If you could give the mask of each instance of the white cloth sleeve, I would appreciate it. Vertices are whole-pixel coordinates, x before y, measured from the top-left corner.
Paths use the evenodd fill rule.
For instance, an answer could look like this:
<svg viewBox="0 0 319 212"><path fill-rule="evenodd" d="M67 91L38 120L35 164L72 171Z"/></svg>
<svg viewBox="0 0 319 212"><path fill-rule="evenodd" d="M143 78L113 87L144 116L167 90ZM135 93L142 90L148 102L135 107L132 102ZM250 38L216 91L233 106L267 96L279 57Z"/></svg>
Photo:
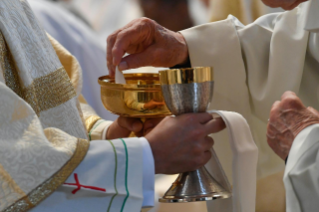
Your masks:
<svg viewBox="0 0 319 212"><path fill-rule="evenodd" d="M155 174L155 167L154 160L151 148L148 141L143 137L139 139L142 141L143 151L143 199L144 197L142 206L145 207L154 207L154 194Z"/></svg>
<svg viewBox="0 0 319 212"><path fill-rule="evenodd" d="M202 25L182 31L184 37L187 43L189 55L192 67L201 66L209 66L214 68L214 94L209 109L234 111L243 115L250 125L257 145L260 150L257 174L258 178L265 177L285 168L281 160L271 149L267 144L265 135L267 127L267 121L272 104L279 99L284 92L288 90L299 93L304 70L308 68L305 64L305 58L309 33L303 30L304 12L305 6L309 6L306 2L296 9L282 13L268 14L257 19L254 23L244 26L234 17L230 16L225 20ZM225 170L227 176L231 178L231 153L226 141L215 145L216 152ZM317 99L316 89L311 89L308 81L302 85L309 92L304 92L303 99ZM214 135L214 140L226 140L226 134L222 132ZM317 68L309 73L309 78L315 79Z"/></svg>
<svg viewBox="0 0 319 212"><path fill-rule="evenodd" d="M155 167L154 160L151 148L148 141L143 137L142 137L138 139L141 141L143 149L143 202L142 207L154 207L154 194L155 174ZM102 134L102 138L106 139L106 135L108 128L111 125L107 125L104 130Z"/></svg>
<svg viewBox="0 0 319 212"><path fill-rule="evenodd" d="M286 207L287 211L292 212L307 212L318 211L319 205L319 183L319 171L318 169L319 159L318 155L319 151L319 124L315 124L306 128L299 133L295 139L290 150L285 171L284 177L284 181L286 192Z"/></svg>
<svg viewBox="0 0 319 212"><path fill-rule="evenodd" d="M141 210L144 193L146 206L153 206L154 202L154 173L153 156L146 138L128 138L126 139L104 140L92 140L88 153L81 163L69 177L62 186L61 186L46 199L35 208L31 210L32 212L55 211L66 212L73 211L82 212L93 211L97 212L114 211L125 211L129 212ZM144 163L144 152L147 158ZM144 165L151 167L143 168Z"/></svg>

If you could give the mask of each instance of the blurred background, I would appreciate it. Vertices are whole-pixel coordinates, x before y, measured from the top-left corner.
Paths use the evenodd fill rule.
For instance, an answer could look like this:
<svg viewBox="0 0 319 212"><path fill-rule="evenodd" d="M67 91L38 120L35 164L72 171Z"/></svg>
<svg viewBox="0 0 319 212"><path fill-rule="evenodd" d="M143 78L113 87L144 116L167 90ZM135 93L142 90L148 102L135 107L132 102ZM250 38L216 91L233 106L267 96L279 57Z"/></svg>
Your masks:
<svg viewBox="0 0 319 212"><path fill-rule="evenodd" d="M230 14L236 17L245 25L250 23L262 15L269 13L281 11L281 9L272 9L262 4L261 0L28 0L37 17L47 32L57 40L78 59L83 71L83 87L82 92L87 101L96 111L103 118L109 120L115 120L117 116L112 114L105 110L100 99L100 88L97 82L98 77L108 74L106 63L106 38L114 31L124 26L131 21L140 17L147 17L152 19L167 28L174 31L179 31L202 24L225 19ZM167 212L171 211L178 212L198 211L205 212L206 208L205 202L201 202L182 204L161 204L157 203L157 199L166 191L176 177L176 175L167 176L161 175L157 175L155 188L156 192L156 205L151 211Z"/></svg>

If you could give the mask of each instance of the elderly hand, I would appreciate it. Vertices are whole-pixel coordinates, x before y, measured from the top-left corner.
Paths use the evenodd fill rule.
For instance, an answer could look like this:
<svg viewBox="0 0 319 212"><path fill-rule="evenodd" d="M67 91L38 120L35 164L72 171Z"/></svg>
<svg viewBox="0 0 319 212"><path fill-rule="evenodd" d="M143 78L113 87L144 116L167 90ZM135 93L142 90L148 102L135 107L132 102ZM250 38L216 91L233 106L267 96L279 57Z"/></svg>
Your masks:
<svg viewBox="0 0 319 212"><path fill-rule="evenodd" d="M291 10L298 6L299 4L303 2L307 1L309 0L262 0L263 3L268 6L274 8L280 7L285 10Z"/></svg>
<svg viewBox="0 0 319 212"><path fill-rule="evenodd" d="M319 112L314 109L310 107L306 108L298 97L293 92L287 91L282 95L281 100L274 103L270 112L270 117L269 122L267 128L267 141L269 145L279 157L281 157L284 161L288 155L293 142L298 133L308 126L314 124L319 123Z"/></svg>
<svg viewBox="0 0 319 212"><path fill-rule="evenodd" d="M110 76L114 76L115 71L115 67L119 65L119 69L123 70L141 67L143 66L166 67L171 67L178 64L182 64L186 62L188 58L188 52L186 42L181 34L169 30L161 26L154 21L147 18L141 18L132 21L124 27L111 34L107 39L107 64ZM131 54L123 58L122 58L126 53Z"/></svg>
<svg viewBox="0 0 319 212"><path fill-rule="evenodd" d="M188 171L192 171L205 165L211 157L211 153L210 150L214 143L213 139L207 135L217 132L225 128L225 124L221 118L213 119L212 115L205 113L192 113L188 114L184 114L176 117L167 117L162 121L148 134L144 137L149 141L153 153L155 164L155 173L174 174Z"/></svg>

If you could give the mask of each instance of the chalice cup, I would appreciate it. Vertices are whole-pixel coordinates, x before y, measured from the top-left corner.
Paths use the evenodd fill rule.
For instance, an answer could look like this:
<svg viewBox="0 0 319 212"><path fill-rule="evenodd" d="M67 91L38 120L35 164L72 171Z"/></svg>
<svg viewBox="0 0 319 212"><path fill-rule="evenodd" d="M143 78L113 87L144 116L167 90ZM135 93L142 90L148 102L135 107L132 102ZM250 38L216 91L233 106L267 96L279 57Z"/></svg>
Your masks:
<svg viewBox="0 0 319 212"><path fill-rule="evenodd" d="M150 118L159 118L167 116L171 114L165 104L163 96L159 79L159 74L147 73L136 73L132 74L123 74L126 80L126 84L117 84L114 79L107 75L105 76L101 76L98 80L101 90L101 100L105 108L112 113L123 117L140 118L142 122ZM131 133L130 137L135 137L134 133Z"/></svg>
<svg viewBox="0 0 319 212"><path fill-rule="evenodd" d="M176 116L187 113L198 113L206 111L212 99L214 86L213 68L209 67L197 67L199 68L172 69L160 71L160 79L162 90L166 105L171 112ZM172 185L159 201L165 203L185 202L204 201L218 199L229 198L231 195L229 189L225 189L220 183L216 181L204 166L196 170L180 174ZM220 173L221 170L216 170Z"/></svg>
<svg viewBox="0 0 319 212"><path fill-rule="evenodd" d="M101 100L105 108L112 113L120 116L127 117L144 119L151 118L158 118L167 116L172 114L170 112L166 107L162 93L161 86L159 80L159 75L150 73L137 73L133 74L123 74L126 80L126 84L116 84L114 79L107 75L106 76L102 76L98 79L101 89ZM146 105L151 105L147 108Z"/></svg>

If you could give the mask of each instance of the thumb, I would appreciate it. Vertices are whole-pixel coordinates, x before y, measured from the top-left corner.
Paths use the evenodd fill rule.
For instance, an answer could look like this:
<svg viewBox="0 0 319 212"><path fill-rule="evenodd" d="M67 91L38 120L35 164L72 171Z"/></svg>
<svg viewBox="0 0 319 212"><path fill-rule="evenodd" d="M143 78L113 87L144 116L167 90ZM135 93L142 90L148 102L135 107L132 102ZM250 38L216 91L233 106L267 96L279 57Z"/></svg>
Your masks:
<svg viewBox="0 0 319 212"><path fill-rule="evenodd" d="M119 68L121 71L129 69L133 69L146 66L156 66L155 62L154 64L155 58L155 52L154 48L149 47L144 51L142 52L129 55L123 58L122 59L119 65Z"/></svg>
<svg viewBox="0 0 319 212"><path fill-rule="evenodd" d="M143 125L140 119L133 118L119 117L117 120L118 124L122 129L123 131L127 130L129 131L138 132L142 130L143 129Z"/></svg>

